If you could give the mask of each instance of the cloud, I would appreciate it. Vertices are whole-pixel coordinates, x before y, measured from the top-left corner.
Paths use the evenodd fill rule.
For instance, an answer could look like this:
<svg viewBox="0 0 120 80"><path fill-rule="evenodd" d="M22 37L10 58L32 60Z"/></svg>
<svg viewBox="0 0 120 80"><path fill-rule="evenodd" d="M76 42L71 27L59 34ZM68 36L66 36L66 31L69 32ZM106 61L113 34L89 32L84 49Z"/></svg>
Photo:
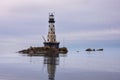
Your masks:
<svg viewBox="0 0 120 80"><path fill-rule="evenodd" d="M0 6L3 11L1 11L2 17L4 16L12 18L20 18L24 19L25 18L29 19L34 18L40 18L44 19L43 15L47 15L49 11L52 11L57 13L59 19L63 21L74 22L92 24L99 24L114 23L120 21L119 14L120 14L119 7L119 0L102 0L98 1L94 0L70 0L72 1L66 0L62 1L58 0L51 0L53 1L45 0L16 0L18 1L12 0L8 0L10 1L1 1L1 6Z"/></svg>
<svg viewBox="0 0 120 80"><path fill-rule="evenodd" d="M101 30L91 31L87 31L75 32L71 33L73 32L69 32L65 34L61 34L57 35L61 37L59 38L64 38L70 41L83 40L94 40L92 41L99 40L120 40L119 34L120 36L120 30L114 30L116 29L112 30L114 29L110 30L105 30L99 31Z"/></svg>
<svg viewBox="0 0 120 80"><path fill-rule="evenodd" d="M27 36L31 36L36 39L34 36L39 37L39 35L47 35L48 25L48 13L52 11L55 12L56 27L56 31L58 39L59 40L64 37L67 39L74 41L77 40L94 40L92 41L99 40L119 40L120 30L120 12L119 7L120 7L119 3L120 1L118 0L72 0L63 0L65 1L59 0L13 0L1 0L0 3L0 37L4 36L9 37L7 36L12 36L16 37L16 36L21 38Z"/></svg>

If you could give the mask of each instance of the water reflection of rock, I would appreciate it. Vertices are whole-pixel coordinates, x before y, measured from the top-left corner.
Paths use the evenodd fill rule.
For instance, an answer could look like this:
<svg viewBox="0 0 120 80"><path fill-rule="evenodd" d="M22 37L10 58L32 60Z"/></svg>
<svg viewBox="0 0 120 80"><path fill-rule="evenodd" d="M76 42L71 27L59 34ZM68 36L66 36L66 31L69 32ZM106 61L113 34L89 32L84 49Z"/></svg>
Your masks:
<svg viewBox="0 0 120 80"><path fill-rule="evenodd" d="M67 54L68 53L64 54L66 53L60 53L49 51L51 52L49 52L45 54L46 53L41 54L35 53L31 53L27 54L26 52L27 56L33 57L34 56L41 56L42 57L43 55L44 59L44 64L48 65L47 66L48 78L48 80L55 80L55 78L56 66L59 65L59 56L65 57ZM23 54L25 54L24 52Z"/></svg>

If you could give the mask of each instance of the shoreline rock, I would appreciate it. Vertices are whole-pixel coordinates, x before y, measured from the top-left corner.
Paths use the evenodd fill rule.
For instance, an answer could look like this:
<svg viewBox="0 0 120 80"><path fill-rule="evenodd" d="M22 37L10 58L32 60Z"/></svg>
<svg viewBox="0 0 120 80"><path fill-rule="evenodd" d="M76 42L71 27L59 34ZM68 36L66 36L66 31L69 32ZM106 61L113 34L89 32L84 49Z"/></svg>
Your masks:
<svg viewBox="0 0 120 80"><path fill-rule="evenodd" d="M84 51L103 51L104 49L103 48L99 49L94 49L88 48Z"/></svg>
<svg viewBox="0 0 120 80"><path fill-rule="evenodd" d="M51 52L56 53L62 53L66 54L68 51L66 47L59 48L59 49L48 47L30 47L30 48L19 51L18 50L19 53L28 54L43 54Z"/></svg>

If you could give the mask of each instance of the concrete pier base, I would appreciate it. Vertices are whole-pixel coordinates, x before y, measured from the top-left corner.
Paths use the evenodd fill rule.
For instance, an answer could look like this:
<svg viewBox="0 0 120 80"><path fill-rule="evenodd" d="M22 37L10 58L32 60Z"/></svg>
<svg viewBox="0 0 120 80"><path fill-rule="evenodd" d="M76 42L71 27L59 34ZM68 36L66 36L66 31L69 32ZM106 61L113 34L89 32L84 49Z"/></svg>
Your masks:
<svg viewBox="0 0 120 80"><path fill-rule="evenodd" d="M52 47L58 49L59 49L59 44L61 43L57 42L44 42L44 47Z"/></svg>

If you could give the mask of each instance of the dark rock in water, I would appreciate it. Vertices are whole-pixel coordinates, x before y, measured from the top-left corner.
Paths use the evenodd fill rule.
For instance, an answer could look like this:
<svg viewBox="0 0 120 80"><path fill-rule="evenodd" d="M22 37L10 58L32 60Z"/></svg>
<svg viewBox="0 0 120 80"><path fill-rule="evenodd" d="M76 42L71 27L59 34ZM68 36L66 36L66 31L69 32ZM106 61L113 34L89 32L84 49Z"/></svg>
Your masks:
<svg viewBox="0 0 120 80"><path fill-rule="evenodd" d="M89 48L85 50L88 51L103 51L103 49L99 49L95 50L95 49L94 49Z"/></svg>
<svg viewBox="0 0 120 80"><path fill-rule="evenodd" d="M79 52L81 51L77 51L75 52Z"/></svg>
<svg viewBox="0 0 120 80"><path fill-rule="evenodd" d="M95 51L95 49L91 50L94 51Z"/></svg>
<svg viewBox="0 0 120 80"><path fill-rule="evenodd" d="M93 51L93 49L89 48L87 49L85 50L87 51Z"/></svg>
<svg viewBox="0 0 120 80"><path fill-rule="evenodd" d="M97 49L97 51L103 51L103 49Z"/></svg>

